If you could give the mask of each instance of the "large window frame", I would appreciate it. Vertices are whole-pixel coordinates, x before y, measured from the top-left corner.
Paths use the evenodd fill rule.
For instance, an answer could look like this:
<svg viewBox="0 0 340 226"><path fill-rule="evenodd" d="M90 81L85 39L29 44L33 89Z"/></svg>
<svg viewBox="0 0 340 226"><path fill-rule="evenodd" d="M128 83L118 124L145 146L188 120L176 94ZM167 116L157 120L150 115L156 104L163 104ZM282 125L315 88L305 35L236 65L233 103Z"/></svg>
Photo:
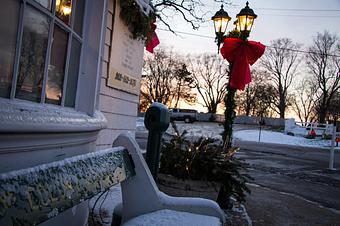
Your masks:
<svg viewBox="0 0 340 226"><path fill-rule="evenodd" d="M67 42L67 46L63 80L61 101L59 106L66 107L65 104L66 90L69 73L68 74L70 66L72 45L73 39L77 40L81 45L79 57L79 61L77 79L77 87L75 91L75 103L77 103L78 90L79 86L79 76L81 69L81 63L83 55L84 31L84 27L86 15L86 2L85 2L82 23L82 31L80 35L74 30L74 26L76 17L76 6L79 1L86 1L88 0L73 0L72 9L72 14L69 25L65 24L56 14L56 0L51 0L51 10L43 6L34 0L17 0L21 1L20 6L19 20L17 36L16 43L16 48L14 62L14 66L12 78L12 83L10 95L9 99L13 100L16 99L21 99L16 97L17 85L19 73L19 67L22 48L22 44L24 27L24 14L27 10L28 6L38 11L48 17L50 21L48 31L48 41L45 59L44 71L43 78L42 89L39 103L48 104L46 101L46 89L48 77L48 68L50 64L51 60L52 47L53 41L53 35L55 26L57 26L67 33L68 37ZM73 108L76 106L70 106Z"/></svg>
<svg viewBox="0 0 340 226"><path fill-rule="evenodd" d="M39 102L31 101L15 97L16 81L19 74L21 50L21 40L23 35L24 21L22 20L24 11L27 6L32 7L45 15L53 16L53 11L47 13L45 8L38 3L32 0L17 0L19 4L17 14L18 21L15 28L16 32L14 37L15 41L13 48L13 61L10 67L14 70L8 83L10 89L5 97L0 97L0 133L14 133L18 134L31 132L38 133L42 133L52 132L53 134L63 132L69 133L91 131L98 131L106 127L107 122L105 118L99 110L99 99L102 63L102 55L104 51L105 33L107 17L107 0L85 0L82 27L82 42L80 47L77 41L79 56L79 64L77 82L71 83L77 85L74 100L75 100L74 107L67 107L63 105L68 98L63 101L61 106L44 102L44 99L39 99ZM46 53L47 60L45 67L49 66L52 46L51 39L54 29L53 25L57 23L64 27L63 22L55 18L54 22L49 25L48 30L50 39L44 38L48 43ZM67 55L69 59L76 59L70 56L70 51L73 51L69 40ZM47 74L46 73L48 68L44 68L44 78L45 80L43 93L45 94ZM19 141L14 142L20 145L27 141ZM64 81L67 81L68 72L65 76ZM74 40L75 35L71 36ZM69 92L65 95L70 96ZM55 4L55 0L51 4ZM72 69L77 67L70 67ZM63 91L65 97L64 88Z"/></svg>

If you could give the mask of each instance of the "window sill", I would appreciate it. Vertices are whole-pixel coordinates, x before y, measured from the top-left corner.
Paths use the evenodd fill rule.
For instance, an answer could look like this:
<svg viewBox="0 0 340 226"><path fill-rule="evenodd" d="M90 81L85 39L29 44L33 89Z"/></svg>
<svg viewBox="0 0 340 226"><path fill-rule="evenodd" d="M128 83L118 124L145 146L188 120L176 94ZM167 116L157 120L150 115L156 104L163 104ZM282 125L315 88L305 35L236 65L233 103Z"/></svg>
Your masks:
<svg viewBox="0 0 340 226"><path fill-rule="evenodd" d="M85 113L77 111L75 109L45 104L41 104L19 100L11 100L0 98L0 133L31 133L50 132L54 133L71 132L83 132L98 131L107 127L107 121L104 116L100 111L96 111L93 117L88 115Z"/></svg>

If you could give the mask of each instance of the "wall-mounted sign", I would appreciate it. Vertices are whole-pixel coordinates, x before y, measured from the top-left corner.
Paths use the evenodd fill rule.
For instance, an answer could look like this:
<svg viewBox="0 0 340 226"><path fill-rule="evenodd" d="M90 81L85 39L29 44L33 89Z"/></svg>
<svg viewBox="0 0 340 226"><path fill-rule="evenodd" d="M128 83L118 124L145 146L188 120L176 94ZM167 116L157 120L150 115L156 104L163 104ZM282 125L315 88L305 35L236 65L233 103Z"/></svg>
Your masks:
<svg viewBox="0 0 340 226"><path fill-rule="evenodd" d="M126 74L124 74L115 69L111 69L110 71L110 75L108 79L108 86L132 93L138 95L140 91L140 79L138 79L133 76Z"/></svg>
<svg viewBox="0 0 340 226"><path fill-rule="evenodd" d="M121 90L138 95L140 91L140 85L141 73L143 64L144 42L140 40L136 40L132 39L131 34L127 27L119 17L120 10L119 1L116 1L117 6L115 11L113 31L111 47L111 54L109 68L109 76L107 82L107 86Z"/></svg>

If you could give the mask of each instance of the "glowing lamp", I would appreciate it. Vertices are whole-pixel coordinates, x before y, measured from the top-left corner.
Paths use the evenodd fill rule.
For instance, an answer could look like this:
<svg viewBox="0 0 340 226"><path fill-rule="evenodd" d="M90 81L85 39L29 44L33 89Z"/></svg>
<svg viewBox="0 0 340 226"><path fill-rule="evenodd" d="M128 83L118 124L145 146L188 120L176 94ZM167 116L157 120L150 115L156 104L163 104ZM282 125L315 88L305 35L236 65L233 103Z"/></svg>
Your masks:
<svg viewBox="0 0 340 226"><path fill-rule="evenodd" d="M257 17L257 16L254 12L249 6L249 2L247 0L246 5L246 7L242 9L241 9L240 13L236 15L236 16L238 20L238 27L240 32L246 32L244 31L250 32L252 28L254 21Z"/></svg>

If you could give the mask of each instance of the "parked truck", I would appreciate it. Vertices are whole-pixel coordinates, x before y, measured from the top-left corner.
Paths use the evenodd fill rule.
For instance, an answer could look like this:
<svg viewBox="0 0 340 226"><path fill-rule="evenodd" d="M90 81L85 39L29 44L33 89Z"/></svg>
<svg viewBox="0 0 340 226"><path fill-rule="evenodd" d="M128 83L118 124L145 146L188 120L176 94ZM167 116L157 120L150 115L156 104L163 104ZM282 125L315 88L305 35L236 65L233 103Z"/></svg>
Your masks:
<svg viewBox="0 0 340 226"><path fill-rule="evenodd" d="M173 109L169 109L170 115L170 120L175 121L183 121L186 123L192 123L198 120L198 114L197 110L191 109L187 109L171 108Z"/></svg>

